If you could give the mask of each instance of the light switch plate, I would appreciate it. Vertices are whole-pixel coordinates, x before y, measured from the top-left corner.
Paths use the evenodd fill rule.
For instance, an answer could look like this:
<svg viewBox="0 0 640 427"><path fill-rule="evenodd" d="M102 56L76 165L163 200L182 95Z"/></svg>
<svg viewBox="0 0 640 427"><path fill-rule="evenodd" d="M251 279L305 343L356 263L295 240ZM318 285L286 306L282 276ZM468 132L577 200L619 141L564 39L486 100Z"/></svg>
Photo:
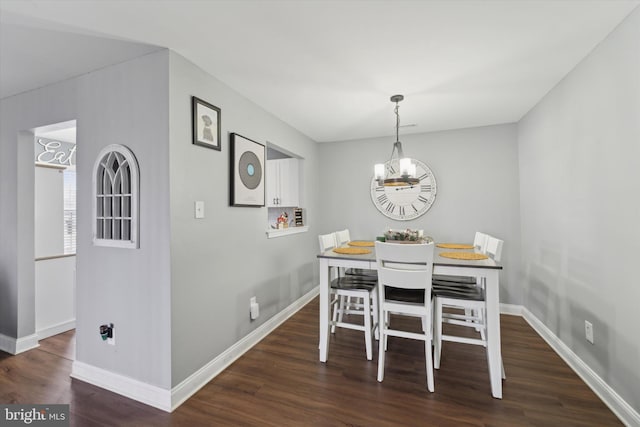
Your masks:
<svg viewBox="0 0 640 427"><path fill-rule="evenodd" d="M196 201L195 204L195 217L196 219L200 219L205 218L205 208L204 201Z"/></svg>

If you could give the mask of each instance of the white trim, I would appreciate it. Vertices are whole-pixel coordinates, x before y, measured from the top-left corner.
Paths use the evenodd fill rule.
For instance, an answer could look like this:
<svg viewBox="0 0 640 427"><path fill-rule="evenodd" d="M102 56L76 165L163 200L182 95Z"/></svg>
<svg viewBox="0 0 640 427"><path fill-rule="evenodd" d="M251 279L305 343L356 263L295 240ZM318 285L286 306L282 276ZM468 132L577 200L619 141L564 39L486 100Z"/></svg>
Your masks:
<svg viewBox="0 0 640 427"><path fill-rule="evenodd" d="M8 337L4 334L0 334L0 351L2 351L8 353L13 354L13 352L9 350L12 348L12 343L15 339Z"/></svg>
<svg viewBox="0 0 640 427"><path fill-rule="evenodd" d="M317 286L283 310L275 315L253 331L229 348L172 389L171 394L171 410L174 410L191 396L215 377L231 364L274 330L318 295L319 291L319 287Z"/></svg>
<svg viewBox="0 0 640 427"><path fill-rule="evenodd" d="M43 162L37 162L36 160L35 165L35 167L49 168L53 169L57 169L62 170L67 169L67 166L63 165L47 163Z"/></svg>
<svg viewBox="0 0 640 427"><path fill-rule="evenodd" d="M16 350L14 354L19 354L26 351L39 347L38 338L36 334L33 334L28 336L17 339L16 344Z"/></svg>
<svg viewBox="0 0 640 427"><path fill-rule="evenodd" d="M75 379L89 383L132 399L168 412L171 410L171 391L128 377L90 365L78 361L74 361L72 367L72 372L70 376Z"/></svg>
<svg viewBox="0 0 640 427"><path fill-rule="evenodd" d="M171 412L226 368L314 298L318 293L318 287L316 287L270 319L194 373L171 390L168 390L77 361L73 361L71 377L100 387L167 412Z"/></svg>
<svg viewBox="0 0 640 427"><path fill-rule="evenodd" d="M39 347L37 335L33 334L28 336L16 339L17 338L10 337L0 333L0 350L14 355L24 352L31 349Z"/></svg>
<svg viewBox="0 0 640 427"><path fill-rule="evenodd" d="M500 313L502 314L509 315L522 316L523 308L523 307L524 306L511 304L501 303L500 306Z"/></svg>
<svg viewBox="0 0 640 427"><path fill-rule="evenodd" d="M45 339L52 336L74 329L75 329L76 325L76 319L70 319L70 320L56 324L57 325L50 326L37 331L36 330L36 334L39 340Z"/></svg>
<svg viewBox="0 0 640 427"><path fill-rule="evenodd" d="M274 238L280 237L293 234L303 233L308 231L309 226L299 226L297 227L289 227L285 229L273 229L265 231L269 239Z"/></svg>
<svg viewBox="0 0 640 427"><path fill-rule="evenodd" d="M523 317L529 324L547 343L574 371L594 392L625 425L630 426L640 426L640 414L636 411L619 395L594 371L583 361L542 322L525 307L522 308Z"/></svg>

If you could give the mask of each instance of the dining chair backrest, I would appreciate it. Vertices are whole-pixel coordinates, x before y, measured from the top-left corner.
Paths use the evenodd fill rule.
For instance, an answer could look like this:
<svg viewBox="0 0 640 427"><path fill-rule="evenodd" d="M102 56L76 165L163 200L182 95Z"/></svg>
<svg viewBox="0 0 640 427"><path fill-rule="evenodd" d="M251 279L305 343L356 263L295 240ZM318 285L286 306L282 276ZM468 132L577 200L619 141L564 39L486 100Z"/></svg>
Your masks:
<svg viewBox="0 0 640 427"><path fill-rule="evenodd" d="M336 242L337 246L341 246L346 244L351 240L350 238L350 234L348 229L344 229L344 230L337 231L335 234L336 238Z"/></svg>
<svg viewBox="0 0 640 427"><path fill-rule="evenodd" d="M484 253L486 252L486 248L489 236L487 234L480 232L476 232L475 234L474 243L474 247L480 251L480 252Z"/></svg>
<svg viewBox="0 0 640 427"><path fill-rule="evenodd" d="M486 252L494 261L499 262L501 258L502 250L504 241L491 236L488 236Z"/></svg>
<svg viewBox="0 0 640 427"><path fill-rule="evenodd" d="M319 242L320 252L324 252L333 248L337 247L335 233L328 233L330 234L319 235Z"/></svg>
<svg viewBox="0 0 640 427"><path fill-rule="evenodd" d="M409 244L387 243L376 241L375 243L379 285L408 289L421 289L430 290L432 279L434 248L433 242L422 244Z"/></svg>
<svg viewBox="0 0 640 427"><path fill-rule="evenodd" d="M379 329L378 372L377 381L382 382L384 377L385 363L385 355L387 348L387 336L399 337L423 341L425 350L425 367L427 375L427 387L429 391L434 392L434 382L432 353L432 329L431 294L434 248L434 242L419 244L387 243L376 241L375 245L378 277L378 300L379 312L378 319ZM422 330L418 332L404 328L395 322L390 322L390 315L398 316L419 317L422 323Z"/></svg>

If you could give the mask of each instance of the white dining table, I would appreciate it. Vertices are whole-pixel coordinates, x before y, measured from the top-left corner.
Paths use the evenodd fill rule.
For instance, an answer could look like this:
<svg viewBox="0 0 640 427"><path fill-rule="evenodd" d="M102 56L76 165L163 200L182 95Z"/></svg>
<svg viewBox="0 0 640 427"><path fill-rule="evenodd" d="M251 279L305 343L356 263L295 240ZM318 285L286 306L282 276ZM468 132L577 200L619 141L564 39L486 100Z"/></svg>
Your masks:
<svg viewBox="0 0 640 427"><path fill-rule="evenodd" d="M461 260L442 257L438 254L445 252L451 252L451 249L443 249L436 247L434 255L434 267L433 274L459 276L466 276L484 278L485 282L487 355L492 394L494 398L502 398L502 370L499 297L499 273L502 268L500 264L491 259L479 260ZM331 250L318 254L320 279L319 289L320 303L319 328L320 333L319 342L319 358L320 362L326 362L328 358L330 328L329 324L330 314L330 271L331 267L357 268L377 270L375 249L371 246L371 253L362 255L338 254Z"/></svg>

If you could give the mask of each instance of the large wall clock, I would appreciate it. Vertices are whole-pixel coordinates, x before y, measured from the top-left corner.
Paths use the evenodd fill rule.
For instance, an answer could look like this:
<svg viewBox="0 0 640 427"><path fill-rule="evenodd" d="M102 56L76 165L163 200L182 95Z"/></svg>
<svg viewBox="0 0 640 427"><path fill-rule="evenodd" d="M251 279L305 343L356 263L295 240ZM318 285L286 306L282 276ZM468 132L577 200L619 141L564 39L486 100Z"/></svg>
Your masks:
<svg viewBox="0 0 640 427"><path fill-rule="evenodd" d="M378 210L384 215L394 220L405 221L415 219L426 213L434 203L437 189L435 176L429 167L424 163L415 159L410 159L416 166L416 175L420 180L419 184L402 186L380 186L374 175L371 181L371 199ZM400 177L398 163L396 159L385 163L386 170L391 172L391 177Z"/></svg>

